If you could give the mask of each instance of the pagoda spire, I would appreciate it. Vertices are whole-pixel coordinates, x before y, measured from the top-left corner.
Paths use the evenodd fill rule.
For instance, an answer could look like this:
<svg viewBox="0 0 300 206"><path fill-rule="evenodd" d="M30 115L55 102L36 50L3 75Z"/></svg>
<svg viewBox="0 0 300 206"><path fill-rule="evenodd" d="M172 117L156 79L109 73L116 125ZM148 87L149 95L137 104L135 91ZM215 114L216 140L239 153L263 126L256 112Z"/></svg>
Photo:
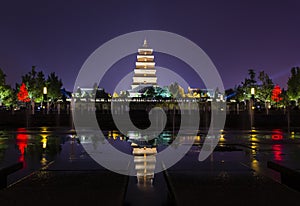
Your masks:
<svg viewBox="0 0 300 206"><path fill-rule="evenodd" d="M144 40L143 47L145 48L149 47L148 46L146 38Z"/></svg>

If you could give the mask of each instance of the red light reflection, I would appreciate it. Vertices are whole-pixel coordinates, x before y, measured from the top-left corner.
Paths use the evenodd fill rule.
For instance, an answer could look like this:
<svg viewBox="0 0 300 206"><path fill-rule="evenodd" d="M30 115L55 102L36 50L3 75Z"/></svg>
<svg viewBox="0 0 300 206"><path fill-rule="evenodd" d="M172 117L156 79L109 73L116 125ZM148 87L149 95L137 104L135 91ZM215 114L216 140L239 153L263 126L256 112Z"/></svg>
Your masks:
<svg viewBox="0 0 300 206"><path fill-rule="evenodd" d="M272 149L274 154L274 160L278 161L282 161L282 145L278 144L274 144L276 145L272 145Z"/></svg>
<svg viewBox="0 0 300 206"><path fill-rule="evenodd" d="M19 161L24 162L24 166L26 165L25 162L24 153L25 155L25 149L27 148L28 142L28 137L30 137L26 134L24 134L26 131L27 130L23 128L19 128L17 129L18 133L16 137L18 147L21 153L20 158L19 156Z"/></svg>
<svg viewBox="0 0 300 206"><path fill-rule="evenodd" d="M273 131L272 129L272 140L282 140L283 138L283 132L282 131L278 129L274 129Z"/></svg>

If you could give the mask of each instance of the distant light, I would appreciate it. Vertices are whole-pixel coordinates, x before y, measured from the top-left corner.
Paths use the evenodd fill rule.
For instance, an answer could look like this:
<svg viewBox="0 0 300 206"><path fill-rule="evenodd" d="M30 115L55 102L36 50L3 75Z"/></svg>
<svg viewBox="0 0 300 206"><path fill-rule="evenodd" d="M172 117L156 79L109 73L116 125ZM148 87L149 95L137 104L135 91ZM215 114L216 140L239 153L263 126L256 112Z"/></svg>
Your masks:
<svg viewBox="0 0 300 206"><path fill-rule="evenodd" d="M43 94L45 94L46 96L47 92L47 87L44 87L43 90Z"/></svg>
<svg viewBox="0 0 300 206"><path fill-rule="evenodd" d="M253 86L251 89L251 95L254 95L255 93L255 88Z"/></svg>

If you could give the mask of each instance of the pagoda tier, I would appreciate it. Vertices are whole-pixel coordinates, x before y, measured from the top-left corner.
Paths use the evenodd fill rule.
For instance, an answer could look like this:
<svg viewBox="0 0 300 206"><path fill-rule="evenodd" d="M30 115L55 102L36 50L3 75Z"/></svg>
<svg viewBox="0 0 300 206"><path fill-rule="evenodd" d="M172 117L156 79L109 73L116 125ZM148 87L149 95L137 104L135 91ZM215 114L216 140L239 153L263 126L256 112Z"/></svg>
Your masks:
<svg viewBox="0 0 300 206"><path fill-rule="evenodd" d="M157 81L155 65L153 51L153 49L149 48L146 40L144 40L144 43L141 49L140 47L138 50L137 60L135 64L134 75L133 79L132 88L133 89L141 85L149 86L153 85L157 85Z"/></svg>

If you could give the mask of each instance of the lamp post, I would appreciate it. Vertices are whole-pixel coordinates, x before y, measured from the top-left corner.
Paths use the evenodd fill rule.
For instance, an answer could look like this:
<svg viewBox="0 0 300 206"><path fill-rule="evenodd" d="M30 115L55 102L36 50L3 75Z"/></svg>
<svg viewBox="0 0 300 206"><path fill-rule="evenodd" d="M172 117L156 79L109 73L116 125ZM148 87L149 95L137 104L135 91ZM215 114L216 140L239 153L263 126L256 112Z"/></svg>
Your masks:
<svg viewBox="0 0 300 206"><path fill-rule="evenodd" d="M45 110L46 108L48 112L48 107L47 102L48 104L47 97L47 87L45 87L47 86L43 87L43 102L46 103L46 104L45 108L46 106Z"/></svg>
<svg viewBox="0 0 300 206"><path fill-rule="evenodd" d="M251 129L252 129L254 121L254 108L255 110L254 104L255 96L254 98L255 93L255 89L253 86L251 89L251 96L249 108L250 118Z"/></svg>
<svg viewBox="0 0 300 206"><path fill-rule="evenodd" d="M251 98L254 99L255 92L255 88L253 86L251 89Z"/></svg>

